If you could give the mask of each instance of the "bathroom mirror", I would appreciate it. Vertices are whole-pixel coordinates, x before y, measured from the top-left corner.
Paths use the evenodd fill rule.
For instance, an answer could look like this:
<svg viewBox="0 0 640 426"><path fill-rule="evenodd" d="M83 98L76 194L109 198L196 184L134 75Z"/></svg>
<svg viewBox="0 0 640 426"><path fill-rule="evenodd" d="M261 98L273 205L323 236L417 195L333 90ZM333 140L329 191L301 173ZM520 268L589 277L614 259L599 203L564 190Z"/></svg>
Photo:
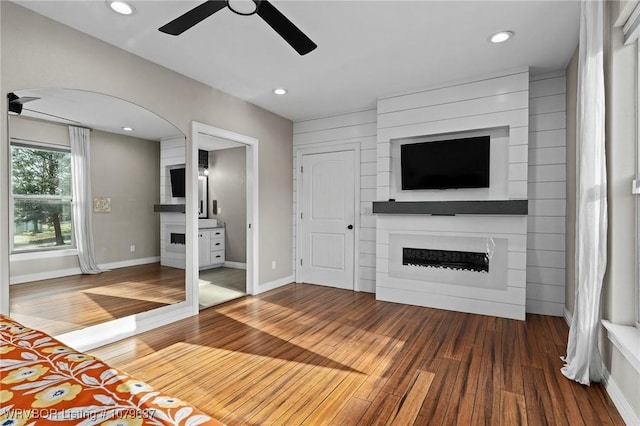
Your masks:
<svg viewBox="0 0 640 426"><path fill-rule="evenodd" d="M172 245L171 251L166 251L165 242L171 232L185 234L184 198L171 196L169 170L185 163L185 137L177 128L153 113L129 102L99 93L65 89L39 89L35 90L17 90L7 94L9 105L8 125L10 174L9 212L10 216L10 315L20 322L58 336L111 321L129 318L185 301L185 244ZM78 166L79 147L72 150L70 127L85 129L89 145L88 168L83 171ZM86 256L92 241L94 262L103 273L82 274L78 256ZM90 194L84 203L77 187L79 182L89 183ZM177 205L175 209L156 209L168 205ZM90 221L91 226L83 225L83 221Z"/></svg>

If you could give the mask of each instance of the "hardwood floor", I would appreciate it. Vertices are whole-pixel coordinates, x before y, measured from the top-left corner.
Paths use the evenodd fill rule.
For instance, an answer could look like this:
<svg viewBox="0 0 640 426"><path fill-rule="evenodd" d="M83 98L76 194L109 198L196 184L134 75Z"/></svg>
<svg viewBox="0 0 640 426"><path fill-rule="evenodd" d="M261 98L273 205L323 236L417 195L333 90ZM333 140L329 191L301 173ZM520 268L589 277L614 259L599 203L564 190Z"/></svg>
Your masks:
<svg viewBox="0 0 640 426"><path fill-rule="evenodd" d="M144 265L117 269L95 275L80 275L32 282L10 286L10 313L16 320L56 335L175 303L185 300L185 270L162 266L158 263Z"/></svg>
<svg viewBox="0 0 640 426"><path fill-rule="evenodd" d="M190 402L229 425L442 425L623 425L623 421L601 385L582 386L565 378L560 372L568 331L563 318L529 315L526 322L375 301L374 295L303 284L292 284L255 297L245 297L202 311L198 316L92 351L95 355L167 392Z"/></svg>

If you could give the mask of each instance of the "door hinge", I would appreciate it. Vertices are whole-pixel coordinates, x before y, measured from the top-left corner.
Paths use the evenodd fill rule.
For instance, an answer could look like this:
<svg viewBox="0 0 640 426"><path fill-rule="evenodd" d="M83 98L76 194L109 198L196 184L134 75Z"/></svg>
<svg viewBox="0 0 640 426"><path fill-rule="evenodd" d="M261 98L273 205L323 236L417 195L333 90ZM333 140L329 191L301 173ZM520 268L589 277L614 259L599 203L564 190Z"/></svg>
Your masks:
<svg viewBox="0 0 640 426"><path fill-rule="evenodd" d="M300 215L300 219L303 219L303 214L301 211Z"/></svg>
<svg viewBox="0 0 640 426"><path fill-rule="evenodd" d="M304 265L303 264L303 260L301 257L300 262L300 266Z"/></svg>
<svg viewBox="0 0 640 426"><path fill-rule="evenodd" d="M300 169L301 173L303 173L303 166L301 166Z"/></svg>

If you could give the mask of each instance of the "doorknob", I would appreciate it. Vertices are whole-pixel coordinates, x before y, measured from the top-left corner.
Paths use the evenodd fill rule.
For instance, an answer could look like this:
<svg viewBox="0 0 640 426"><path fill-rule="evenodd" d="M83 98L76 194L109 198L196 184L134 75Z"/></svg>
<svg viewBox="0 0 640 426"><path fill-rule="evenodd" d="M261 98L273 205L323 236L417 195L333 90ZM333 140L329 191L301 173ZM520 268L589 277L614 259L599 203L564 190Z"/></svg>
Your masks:
<svg viewBox="0 0 640 426"><path fill-rule="evenodd" d="M353 225L350 224L350 226L349 224L347 228L350 230L354 229L353 228Z"/></svg>

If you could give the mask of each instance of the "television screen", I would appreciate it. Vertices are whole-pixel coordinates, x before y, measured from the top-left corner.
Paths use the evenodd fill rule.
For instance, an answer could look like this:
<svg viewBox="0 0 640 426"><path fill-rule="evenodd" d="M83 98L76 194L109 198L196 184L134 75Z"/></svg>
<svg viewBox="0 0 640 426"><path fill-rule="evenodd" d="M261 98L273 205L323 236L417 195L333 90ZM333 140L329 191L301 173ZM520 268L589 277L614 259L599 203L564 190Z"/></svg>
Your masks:
<svg viewBox="0 0 640 426"><path fill-rule="evenodd" d="M186 174L185 172L185 168L179 168L175 169L171 169L170 172L171 188L173 197L185 197L185 178Z"/></svg>
<svg viewBox="0 0 640 426"><path fill-rule="evenodd" d="M489 188L490 137L485 135L480 137L464 138L421 143L407 144L401 146L401 186L403 190L462 188Z"/></svg>

